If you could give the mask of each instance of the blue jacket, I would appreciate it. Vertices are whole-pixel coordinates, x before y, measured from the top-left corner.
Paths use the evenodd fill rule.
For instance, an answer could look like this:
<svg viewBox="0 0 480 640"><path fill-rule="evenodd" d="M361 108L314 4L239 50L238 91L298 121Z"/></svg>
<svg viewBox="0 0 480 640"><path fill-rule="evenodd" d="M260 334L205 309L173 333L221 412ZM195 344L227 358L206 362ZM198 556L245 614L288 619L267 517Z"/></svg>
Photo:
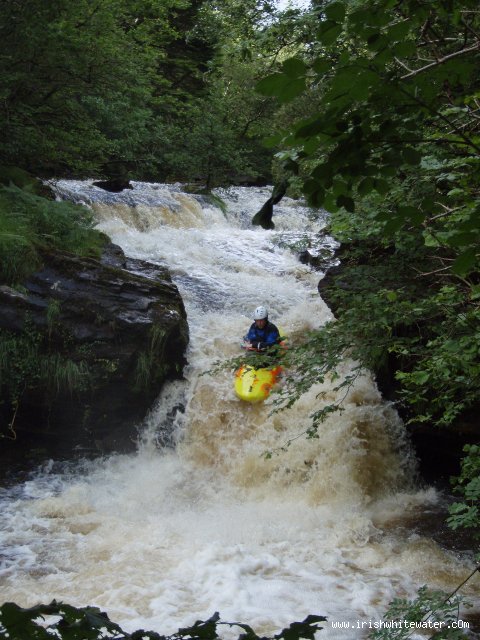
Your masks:
<svg viewBox="0 0 480 640"><path fill-rule="evenodd" d="M245 337L245 340L252 343L252 346L258 349L264 349L280 342L280 336L278 328L271 322L268 321L263 329L258 328L254 321Z"/></svg>

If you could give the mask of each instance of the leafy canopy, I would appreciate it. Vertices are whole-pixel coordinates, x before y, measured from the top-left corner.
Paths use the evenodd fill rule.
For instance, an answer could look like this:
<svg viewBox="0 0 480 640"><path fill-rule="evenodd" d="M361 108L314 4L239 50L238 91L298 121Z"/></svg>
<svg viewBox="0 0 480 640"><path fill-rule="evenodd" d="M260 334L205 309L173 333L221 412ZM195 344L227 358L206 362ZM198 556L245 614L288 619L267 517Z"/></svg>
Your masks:
<svg viewBox="0 0 480 640"><path fill-rule="evenodd" d="M480 229L479 170L480 135L478 114L480 91L477 69L480 61L480 21L475 0L458 2L410 0L399 4L390 0L367 0L347 3L336 1L315 8L319 26L315 38L307 52L285 60L277 72L263 79L258 85L259 91L287 104L308 90L319 94L320 109L296 122L272 141L283 148L291 169L304 173L303 190L313 206L323 206L332 213L342 208L353 213L358 202L373 192L383 196L389 193L394 183L415 172L418 182L434 181L434 190L420 195L403 190L376 216L385 235L393 236L402 229L412 229L423 236L426 244L448 248L455 257L452 267L455 274L466 275L475 269Z"/></svg>

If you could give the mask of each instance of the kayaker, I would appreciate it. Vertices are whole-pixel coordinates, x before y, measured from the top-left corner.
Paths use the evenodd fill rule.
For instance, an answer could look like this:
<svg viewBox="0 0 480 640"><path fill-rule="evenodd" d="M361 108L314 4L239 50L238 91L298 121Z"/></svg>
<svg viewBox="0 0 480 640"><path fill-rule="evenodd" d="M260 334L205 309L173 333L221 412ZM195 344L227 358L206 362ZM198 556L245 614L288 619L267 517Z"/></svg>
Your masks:
<svg viewBox="0 0 480 640"><path fill-rule="evenodd" d="M253 313L253 317L254 321L248 332L244 337L244 347L248 349L254 349L260 351L264 350L279 343L281 339L279 331L275 324L271 323L268 319L268 310L263 306L258 306Z"/></svg>

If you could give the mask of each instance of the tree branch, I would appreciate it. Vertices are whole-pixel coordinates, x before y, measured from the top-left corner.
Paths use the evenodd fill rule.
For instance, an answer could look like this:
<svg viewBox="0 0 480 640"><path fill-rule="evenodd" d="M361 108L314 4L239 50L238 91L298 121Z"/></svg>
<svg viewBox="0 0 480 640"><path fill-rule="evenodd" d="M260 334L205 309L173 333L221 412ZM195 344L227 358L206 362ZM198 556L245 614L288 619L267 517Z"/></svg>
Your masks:
<svg viewBox="0 0 480 640"><path fill-rule="evenodd" d="M396 57L395 56L395 61L407 71L410 73L412 73L412 70L398 58Z"/></svg>
<svg viewBox="0 0 480 640"><path fill-rule="evenodd" d="M401 77L402 80L408 79L422 73L427 70L440 65L454 58L471 52L480 50L480 42L478 42L471 47L464 49L458 51L440 58L436 61L409 73Z"/></svg>
<svg viewBox="0 0 480 640"><path fill-rule="evenodd" d="M480 154L480 146L476 144L473 140L467 137L462 131L455 128L452 122L444 115L439 111L437 111L423 100L412 94L399 83L398 89L413 101L427 109L430 113L446 123L451 127L454 127L455 131L467 146L469 146L474 149ZM459 141L455 141L455 144L463 144ZM480 42L476 47L480 49Z"/></svg>

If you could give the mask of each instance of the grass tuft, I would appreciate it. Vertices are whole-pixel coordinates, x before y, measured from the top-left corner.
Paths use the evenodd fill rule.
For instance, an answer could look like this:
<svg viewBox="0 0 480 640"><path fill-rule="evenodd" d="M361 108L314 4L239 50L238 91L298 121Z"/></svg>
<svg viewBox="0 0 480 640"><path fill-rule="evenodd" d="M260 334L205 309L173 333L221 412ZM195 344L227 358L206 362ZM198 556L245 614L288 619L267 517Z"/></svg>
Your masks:
<svg viewBox="0 0 480 640"><path fill-rule="evenodd" d="M94 221L91 212L84 207L66 202L54 202L14 186L0 187L0 250L2 257L0 265L0 284L18 284L41 265L40 250L45 249L59 249L82 256L99 257L106 240L105 236L93 228Z"/></svg>

